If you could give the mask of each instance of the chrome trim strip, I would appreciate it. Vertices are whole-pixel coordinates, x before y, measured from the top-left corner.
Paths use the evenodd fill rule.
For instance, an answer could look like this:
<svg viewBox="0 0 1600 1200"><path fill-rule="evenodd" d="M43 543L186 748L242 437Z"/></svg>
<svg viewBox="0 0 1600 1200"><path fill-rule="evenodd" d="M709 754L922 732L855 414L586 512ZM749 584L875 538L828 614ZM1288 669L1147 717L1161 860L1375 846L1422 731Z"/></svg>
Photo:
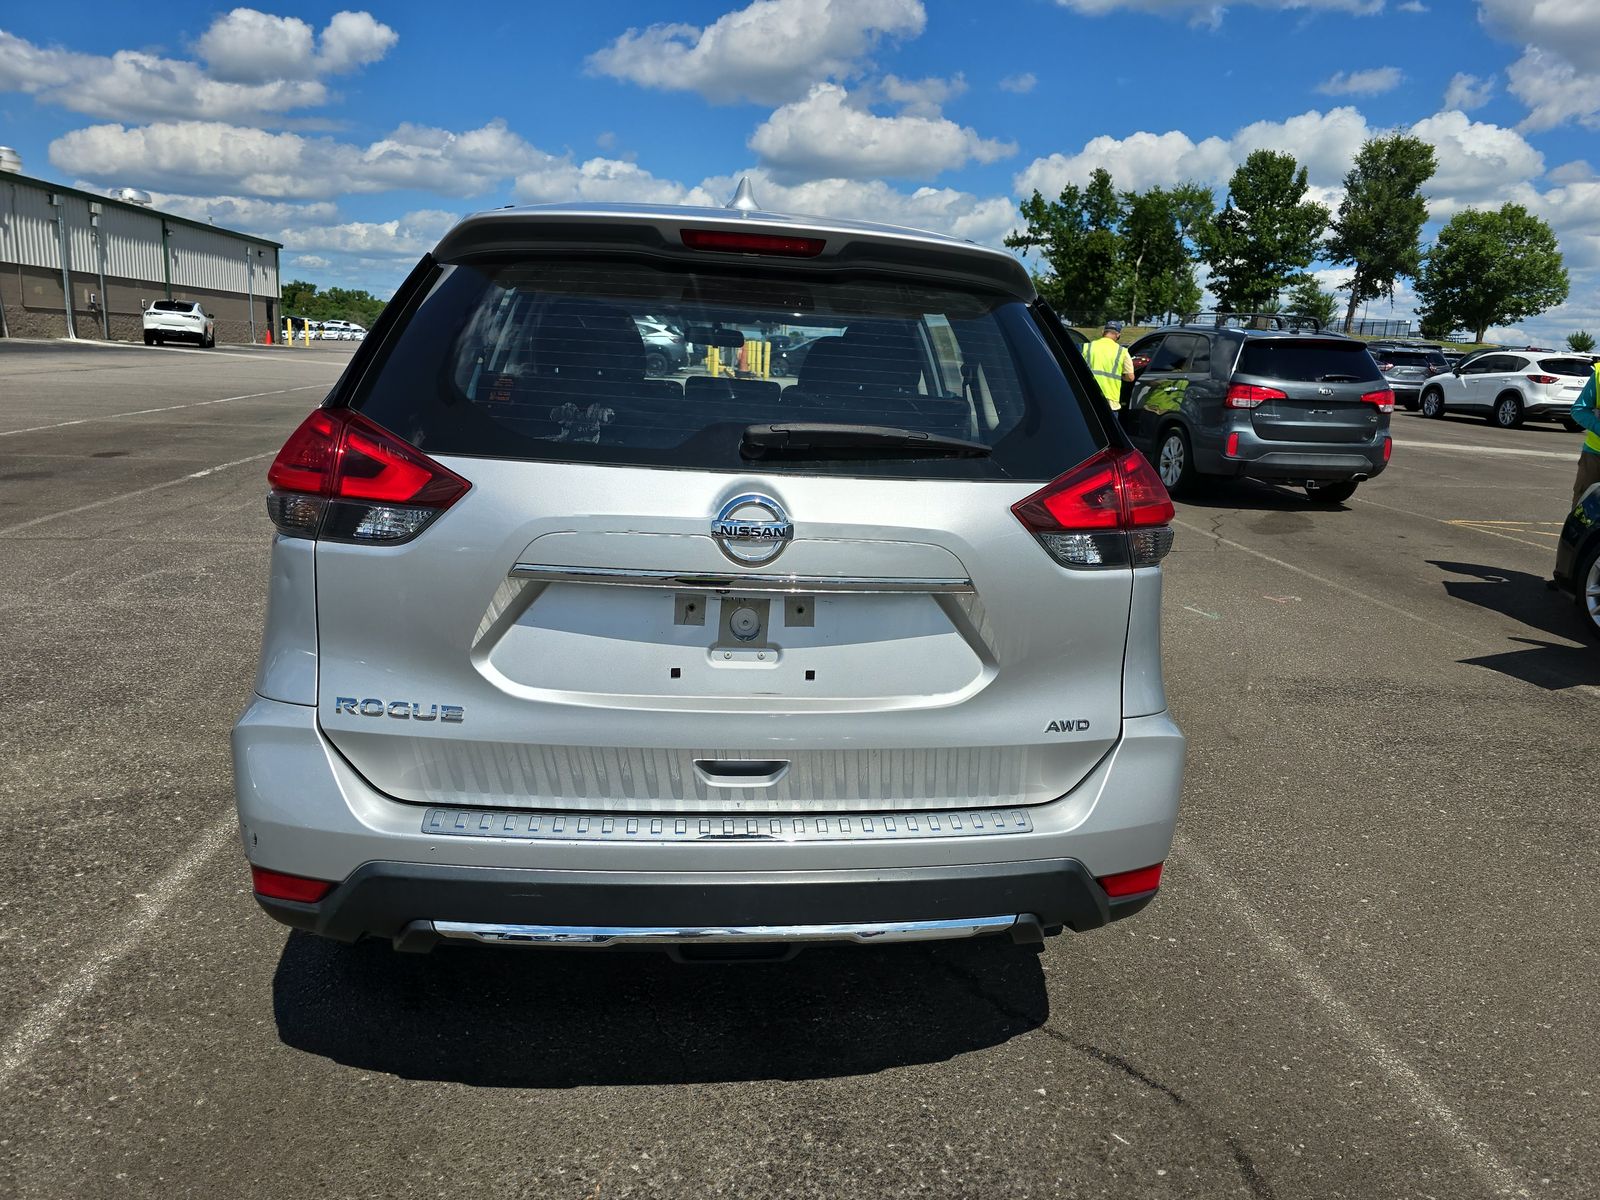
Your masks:
<svg viewBox="0 0 1600 1200"><path fill-rule="evenodd" d="M442 937L503 945L609 946L618 944L717 943L721 944L801 941L902 942L967 938L1010 930L1019 918L1015 915L989 917L880 923L710 927L705 928L517 925L433 921L434 930Z"/></svg>
<svg viewBox="0 0 1600 1200"><path fill-rule="evenodd" d="M512 578L530 578L548 582L570 582L622 586L746 592L767 592L820 594L839 593L974 593L972 580L961 578L893 578L764 574L698 573L633 569L621 569L517 563L509 573Z"/></svg>
<svg viewBox="0 0 1600 1200"><path fill-rule="evenodd" d="M423 813L420 832L430 835L500 838L524 841L634 843L744 842L755 841L796 843L958 838L1032 833L1032 820L1025 809L1015 808L868 813L832 812L802 815L703 814L641 811L589 812L432 808Z"/></svg>

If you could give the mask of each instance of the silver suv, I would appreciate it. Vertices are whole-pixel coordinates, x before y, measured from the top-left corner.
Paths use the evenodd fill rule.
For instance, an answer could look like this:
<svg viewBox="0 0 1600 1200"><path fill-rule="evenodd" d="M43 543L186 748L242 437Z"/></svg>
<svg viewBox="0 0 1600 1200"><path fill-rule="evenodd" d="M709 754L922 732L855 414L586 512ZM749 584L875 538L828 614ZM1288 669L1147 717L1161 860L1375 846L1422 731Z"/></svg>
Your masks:
<svg viewBox="0 0 1600 1200"><path fill-rule="evenodd" d="M1019 262L1005 253L910 229L739 210L596 205L495 211L463 220L409 276L329 397L290 437L269 471L273 541L268 615L255 697L233 731L238 814L258 900L279 921L344 941L374 935L418 951L448 939L505 944L661 944L676 953L785 954L811 941L887 941L1005 934L1023 944L1130 915L1154 898L1176 819L1185 742L1167 712L1160 657L1161 560L1171 546L1172 505L1150 465L1128 443ZM764 377L761 356L739 357L743 327L837 329L813 347L793 381ZM667 313L698 351L681 377L651 378L636 320Z"/></svg>

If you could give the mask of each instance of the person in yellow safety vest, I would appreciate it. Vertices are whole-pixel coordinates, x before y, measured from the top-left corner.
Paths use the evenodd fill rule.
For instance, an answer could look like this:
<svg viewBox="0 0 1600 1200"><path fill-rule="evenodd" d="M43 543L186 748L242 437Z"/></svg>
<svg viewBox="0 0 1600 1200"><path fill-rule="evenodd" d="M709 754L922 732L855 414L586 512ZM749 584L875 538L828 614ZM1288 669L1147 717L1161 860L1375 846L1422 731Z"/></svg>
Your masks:
<svg viewBox="0 0 1600 1200"><path fill-rule="evenodd" d="M1102 337L1084 345L1081 350L1091 372L1113 410L1121 410L1122 382L1134 380L1133 362L1127 351L1118 341L1123 330L1123 323L1113 320L1106 323Z"/></svg>
<svg viewBox="0 0 1600 1200"><path fill-rule="evenodd" d="M1571 420L1584 429L1586 437L1580 454L1572 501L1573 508L1577 505L1589 487L1600 482L1600 403L1600 361L1593 365L1592 374L1572 406L1570 414Z"/></svg>

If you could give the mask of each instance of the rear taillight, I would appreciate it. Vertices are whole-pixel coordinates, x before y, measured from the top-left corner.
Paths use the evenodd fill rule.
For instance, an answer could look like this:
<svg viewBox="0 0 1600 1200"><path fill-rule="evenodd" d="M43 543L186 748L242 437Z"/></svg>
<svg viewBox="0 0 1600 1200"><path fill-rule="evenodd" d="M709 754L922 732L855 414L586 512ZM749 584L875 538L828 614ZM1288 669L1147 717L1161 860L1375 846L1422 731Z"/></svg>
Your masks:
<svg viewBox="0 0 1600 1200"><path fill-rule="evenodd" d="M1531 374L1525 377L1530 381L1537 384L1546 385L1554 384L1560 382L1560 377L1552 375L1540 374Z"/></svg>
<svg viewBox="0 0 1600 1200"><path fill-rule="evenodd" d="M1162 862L1151 866L1130 871L1099 877L1097 881L1109 897L1116 898L1131 896L1154 891L1159 888L1163 867Z"/></svg>
<svg viewBox="0 0 1600 1200"><path fill-rule="evenodd" d="M785 257L815 257L821 254L826 244L825 239L734 231L686 228L680 231L685 248L695 250L767 255Z"/></svg>
<svg viewBox="0 0 1600 1200"><path fill-rule="evenodd" d="M1392 413L1394 409L1394 395L1392 390L1384 389L1363 394L1361 402L1374 405L1380 413Z"/></svg>
<svg viewBox="0 0 1600 1200"><path fill-rule="evenodd" d="M1172 548L1174 507L1158 475L1139 451L1105 449L1014 506L1013 513L1059 565L1075 568L1111 568L1156 565Z"/></svg>
<svg viewBox="0 0 1600 1200"><path fill-rule="evenodd" d="M1267 401L1287 398L1286 392L1277 389L1243 384L1232 384L1225 395L1225 406L1234 409L1252 409Z"/></svg>
<svg viewBox="0 0 1600 1200"><path fill-rule="evenodd" d="M283 535L365 543L398 543L412 538L468 491L472 485L378 425L348 409L313 411L288 439L269 469L268 514Z"/></svg>
<svg viewBox="0 0 1600 1200"><path fill-rule="evenodd" d="M287 874L252 865L251 870L253 892L266 898L314 904L324 898L336 886L330 882Z"/></svg>

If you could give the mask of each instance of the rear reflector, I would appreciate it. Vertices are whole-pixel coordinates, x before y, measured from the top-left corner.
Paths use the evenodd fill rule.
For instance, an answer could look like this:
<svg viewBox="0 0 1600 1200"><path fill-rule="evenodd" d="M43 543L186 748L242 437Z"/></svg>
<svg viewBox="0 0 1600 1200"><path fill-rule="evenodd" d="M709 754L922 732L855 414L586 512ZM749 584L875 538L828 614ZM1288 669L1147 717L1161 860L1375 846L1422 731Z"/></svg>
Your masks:
<svg viewBox="0 0 1600 1200"><path fill-rule="evenodd" d="M789 257L815 257L821 254L826 244L825 239L707 229L681 229L684 247L695 250L767 255Z"/></svg>
<svg viewBox="0 0 1600 1200"><path fill-rule="evenodd" d="M253 891L260 896L275 899L314 904L324 898L335 887L333 883L283 873L251 865Z"/></svg>
<svg viewBox="0 0 1600 1200"><path fill-rule="evenodd" d="M1265 401L1288 398L1286 393L1278 389L1244 384L1232 384L1225 396L1225 407L1237 409L1253 409Z"/></svg>
<svg viewBox="0 0 1600 1200"><path fill-rule="evenodd" d="M1392 438L1387 436L1384 438L1382 456L1385 463L1389 463L1392 452Z"/></svg>
<svg viewBox="0 0 1600 1200"><path fill-rule="evenodd" d="M349 409L314 410L291 435L269 469L268 514L284 535L346 541L395 543L410 539L469 490L472 485L386 430Z"/></svg>
<svg viewBox="0 0 1600 1200"><path fill-rule="evenodd" d="M1225 456L1230 457L1236 457L1238 453L1239 439L1239 434L1234 432L1229 434L1225 444Z"/></svg>
<svg viewBox="0 0 1600 1200"><path fill-rule="evenodd" d="M1394 409L1394 395L1392 390L1384 389L1364 394L1361 398L1362 402L1375 405L1381 413L1392 413Z"/></svg>
<svg viewBox="0 0 1600 1200"><path fill-rule="evenodd" d="M1060 565L1077 568L1107 568L1155 565L1169 552L1173 538L1170 525L1175 509L1158 475L1138 450L1105 449L1014 506L1012 512Z"/></svg>
<svg viewBox="0 0 1600 1200"><path fill-rule="evenodd" d="M1100 877L1097 881L1109 897L1116 898L1140 894L1153 891L1159 887L1164 863L1158 863L1152 866L1131 871Z"/></svg>

